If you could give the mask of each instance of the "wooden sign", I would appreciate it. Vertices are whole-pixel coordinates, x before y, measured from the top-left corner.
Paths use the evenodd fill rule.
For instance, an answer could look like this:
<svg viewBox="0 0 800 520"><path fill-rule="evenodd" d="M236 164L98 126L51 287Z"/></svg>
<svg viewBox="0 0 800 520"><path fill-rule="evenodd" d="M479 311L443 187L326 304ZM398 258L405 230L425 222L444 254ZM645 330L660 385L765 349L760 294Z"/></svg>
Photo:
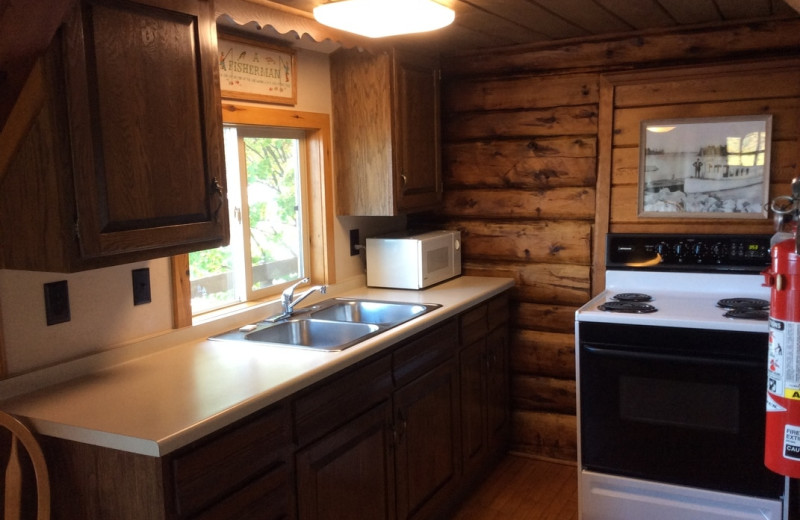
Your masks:
<svg viewBox="0 0 800 520"><path fill-rule="evenodd" d="M296 57L293 49L274 46L225 34L219 34L219 65L221 94L222 98L246 100L291 105L296 105Z"/></svg>

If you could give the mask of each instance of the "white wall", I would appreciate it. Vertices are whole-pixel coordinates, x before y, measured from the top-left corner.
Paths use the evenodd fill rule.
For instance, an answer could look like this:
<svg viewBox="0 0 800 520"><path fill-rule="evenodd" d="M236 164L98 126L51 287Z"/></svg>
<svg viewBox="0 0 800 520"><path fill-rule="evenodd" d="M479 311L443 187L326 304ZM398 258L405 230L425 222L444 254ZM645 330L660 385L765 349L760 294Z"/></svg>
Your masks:
<svg viewBox="0 0 800 520"><path fill-rule="evenodd" d="M168 331L172 326L169 264L167 258L72 274L0 270L0 310L8 371L14 375L77 358ZM297 49L297 105L293 107L274 107L331 114L329 63L327 54ZM405 227L405 218L338 217L334 225L336 278L340 283L364 273L362 255L350 257L349 252L349 229L359 228L362 244L365 237ZM59 280L68 280L71 312L71 321L47 327L45 319L43 284ZM152 301L148 304L133 306L131 270L147 266L150 270Z"/></svg>

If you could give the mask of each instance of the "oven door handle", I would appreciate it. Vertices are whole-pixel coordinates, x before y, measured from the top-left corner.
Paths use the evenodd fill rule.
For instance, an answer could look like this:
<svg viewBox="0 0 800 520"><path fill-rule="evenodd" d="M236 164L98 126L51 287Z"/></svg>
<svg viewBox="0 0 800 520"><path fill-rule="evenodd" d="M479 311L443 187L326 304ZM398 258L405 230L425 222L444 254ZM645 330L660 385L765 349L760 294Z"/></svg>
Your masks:
<svg viewBox="0 0 800 520"><path fill-rule="evenodd" d="M646 360L675 362L687 364L714 366L722 366L742 368L759 368L763 364L753 359L748 360L744 359L717 358L713 358L706 356L700 356L684 355L672 353L657 353L625 350L605 347L596 347L582 344L581 349L600 357L612 357L620 359L635 360Z"/></svg>

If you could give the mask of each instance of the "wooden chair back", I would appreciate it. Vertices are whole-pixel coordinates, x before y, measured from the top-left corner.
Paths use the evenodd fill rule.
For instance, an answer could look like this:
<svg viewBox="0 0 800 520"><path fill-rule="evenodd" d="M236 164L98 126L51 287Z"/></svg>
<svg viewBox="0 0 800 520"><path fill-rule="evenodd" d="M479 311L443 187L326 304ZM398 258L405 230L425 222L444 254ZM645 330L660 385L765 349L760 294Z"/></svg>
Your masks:
<svg viewBox="0 0 800 520"><path fill-rule="evenodd" d="M4 454L0 458L0 462L6 459L4 455L8 455L4 471L3 520L22 520L23 514L24 486L30 483L24 476L24 466L29 463L33 468L36 490L36 520L49 520L51 509L49 476L43 452L32 432L19 420L7 413L0 411L0 429L7 430L10 435L10 445L7 453L3 452L5 445L0 450ZM2 437L9 438L8 434Z"/></svg>

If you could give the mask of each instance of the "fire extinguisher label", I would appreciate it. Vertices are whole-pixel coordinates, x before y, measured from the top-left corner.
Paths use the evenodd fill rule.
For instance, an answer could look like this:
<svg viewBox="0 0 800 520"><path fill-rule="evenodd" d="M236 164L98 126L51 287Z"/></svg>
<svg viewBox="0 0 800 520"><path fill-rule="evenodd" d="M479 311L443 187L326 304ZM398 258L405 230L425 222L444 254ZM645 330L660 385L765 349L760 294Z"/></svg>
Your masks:
<svg viewBox="0 0 800 520"><path fill-rule="evenodd" d="M797 460L800 460L800 427L787 424L785 428L784 447L784 457Z"/></svg>
<svg viewBox="0 0 800 520"><path fill-rule="evenodd" d="M800 329L800 323L778 320L770 317L769 351L768 360L768 392L787 398L800 400L800 358L797 342Z"/></svg>
<svg viewBox="0 0 800 520"><path fill-rule="evenodd" d="M786 408L777 403L768 392L767 397L767 401L766 399L767 404L766 411L769 412L785 412Z"/></svg>

